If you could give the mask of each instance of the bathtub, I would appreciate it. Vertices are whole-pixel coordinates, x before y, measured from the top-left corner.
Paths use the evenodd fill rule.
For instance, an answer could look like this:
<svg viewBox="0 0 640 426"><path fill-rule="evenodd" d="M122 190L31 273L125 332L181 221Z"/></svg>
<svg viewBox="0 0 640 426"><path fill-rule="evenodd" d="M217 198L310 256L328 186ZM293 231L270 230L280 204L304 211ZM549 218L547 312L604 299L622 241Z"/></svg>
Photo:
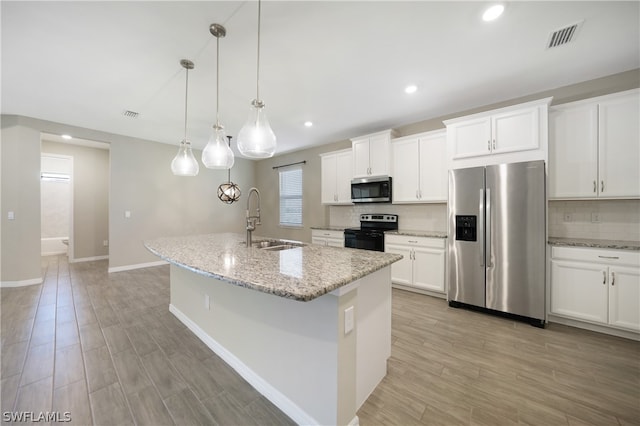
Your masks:
<svg viewBox="0 0 640 426"><path fill-rule="evenodd" d="M41 238L41 254L42 256L62 254L68 254L68 237L52 237L50 238Z"/></svg>

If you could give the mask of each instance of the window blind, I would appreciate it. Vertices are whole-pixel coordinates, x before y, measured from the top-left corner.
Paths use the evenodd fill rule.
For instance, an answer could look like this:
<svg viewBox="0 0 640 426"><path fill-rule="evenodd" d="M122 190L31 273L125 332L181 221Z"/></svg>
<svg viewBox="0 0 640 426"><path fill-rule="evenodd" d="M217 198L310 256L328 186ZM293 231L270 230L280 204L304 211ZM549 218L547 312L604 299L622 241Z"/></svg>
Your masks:
<svg viewBox="0 0 640 426"><path fill-rule="evenodd" d="M279 171L279 182L280 218L280 225L289 226L302 226L302 181L303 177L302 168L297 167Z"/></svg>

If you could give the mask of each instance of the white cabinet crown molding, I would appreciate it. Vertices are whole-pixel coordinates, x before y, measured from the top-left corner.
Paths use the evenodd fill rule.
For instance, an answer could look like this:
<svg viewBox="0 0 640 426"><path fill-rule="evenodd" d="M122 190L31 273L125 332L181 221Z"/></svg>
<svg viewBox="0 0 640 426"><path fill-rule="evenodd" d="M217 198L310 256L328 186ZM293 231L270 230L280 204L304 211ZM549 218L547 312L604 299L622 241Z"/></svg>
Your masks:
<svg viewBox="0 0 640 426"><path fill-rule="evenodd" d="M636 88L634 89L626 90L609 94L573 101L556 104L554 104L549 107L549 111L562 110L566 109L570 109L581 106L590 105L596 103L613 100L631 95L636 94L640 95L640 88Z"/></svg>
<svg viewBox="0 0 640 426"><path fill-rule="evenodd" d="M548 97L536 100L491 110L484 111L468 115L445 120L443 122L446 126L469 120L476 119L523 109L539 106L545 106L549 107L554 97Z"/></svg>

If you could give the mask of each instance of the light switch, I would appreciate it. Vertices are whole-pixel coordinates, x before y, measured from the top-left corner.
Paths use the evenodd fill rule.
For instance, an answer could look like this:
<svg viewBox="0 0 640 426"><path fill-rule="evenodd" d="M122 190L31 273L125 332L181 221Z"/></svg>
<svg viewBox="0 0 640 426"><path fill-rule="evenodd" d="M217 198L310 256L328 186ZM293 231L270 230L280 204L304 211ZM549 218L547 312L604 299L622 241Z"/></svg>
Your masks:
<svg viewBox="0 0 640 426"><path fill-rule="evenodd" d="M13 211L9 211L8 214L8 220L14 220L15 218L14 212Z"/></svg>
<svg viewBox="0 0 640 426"><path fill-rule="evenodd" d="M345 335L349 333L353 330L354 326L354 306L350 306L349 308L345 309L344 314L344 324L345 332L344 330Z"/></svg>
<svg viewBox="0 0 640 426"><path fill-rule="evenodd" d="M127 209L124 213L124 217L128 219L129 218L131 217L131 212L128 210Z"/></svg>

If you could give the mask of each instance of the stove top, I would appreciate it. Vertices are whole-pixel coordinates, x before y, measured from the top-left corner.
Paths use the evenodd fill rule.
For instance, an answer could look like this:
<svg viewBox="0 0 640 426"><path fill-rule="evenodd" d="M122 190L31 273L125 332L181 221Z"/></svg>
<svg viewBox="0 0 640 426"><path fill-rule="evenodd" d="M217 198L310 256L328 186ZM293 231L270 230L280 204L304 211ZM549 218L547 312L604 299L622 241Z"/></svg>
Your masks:
<svg viewBox="0 0 640 426"><path fill-rule="evenodd" d="M352 231L356 231L375 230L379 231L394 230L398 230L398 215L390 214L360 214L360 222L361 224L360 228L349 228L346 230Z"/></svg>

